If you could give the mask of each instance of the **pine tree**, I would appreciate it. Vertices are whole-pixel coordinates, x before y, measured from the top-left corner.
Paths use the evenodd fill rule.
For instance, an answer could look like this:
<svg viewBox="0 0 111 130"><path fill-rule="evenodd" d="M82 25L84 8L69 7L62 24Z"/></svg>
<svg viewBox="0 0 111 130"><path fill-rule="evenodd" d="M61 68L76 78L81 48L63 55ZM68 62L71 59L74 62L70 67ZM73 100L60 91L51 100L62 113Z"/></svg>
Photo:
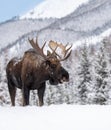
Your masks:
<svg viewBox="0 0 111 130"><path fill-rule="evenodd" d="M91 66L88 55L88 49L86 45L85 44L82 50L81 49L80 60L80 65L78 69L78 74L79 78L78 81L79 79L78 84L78 88L77 86L78 90L78 95L80 104L87 104L88 102L88 94L90 89L91 81L90 66Z"/></svg>
<svg viewBox="0 0 111 130"><path fill-rule="evenodd" d="M105 51L105 46L103 42L99 50L96 61L95 66L95 79L94 92L95 90L94 102L95 104L99 104L102 105L107 104L107 101L109 97L108 95L109 79L109 73L108 64L108 60L107 53Z"/></svg>

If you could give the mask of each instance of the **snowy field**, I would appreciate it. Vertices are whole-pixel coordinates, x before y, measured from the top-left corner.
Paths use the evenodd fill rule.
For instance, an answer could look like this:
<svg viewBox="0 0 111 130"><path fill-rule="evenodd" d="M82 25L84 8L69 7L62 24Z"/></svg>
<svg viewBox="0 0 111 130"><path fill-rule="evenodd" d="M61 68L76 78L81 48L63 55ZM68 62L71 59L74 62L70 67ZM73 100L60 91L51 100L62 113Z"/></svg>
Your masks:
<svg viewBox="0 0 111 130"><path fill-rule="evenodd" d="M35 106L21 107L0 107L0 130L111 130L111 106L100 106L90 105L92 106L84 105L80 105L82 106L76 105L67 105L63 104L65 105L55 105L39 107Z"/></svg>

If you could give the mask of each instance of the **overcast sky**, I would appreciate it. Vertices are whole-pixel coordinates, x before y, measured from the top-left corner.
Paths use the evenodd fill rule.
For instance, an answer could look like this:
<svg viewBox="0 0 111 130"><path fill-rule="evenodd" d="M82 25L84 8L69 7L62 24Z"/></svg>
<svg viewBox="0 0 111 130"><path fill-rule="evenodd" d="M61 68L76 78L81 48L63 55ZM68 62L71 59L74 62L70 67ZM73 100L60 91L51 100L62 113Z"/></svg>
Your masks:
<svg viewBox="0 0 111 130"><path fill-rule="evenodd" d="M7 20L15 16L21 15L25 13L34 7L41 2L45 0L0 0L0 22L6 21Z"/></svg>

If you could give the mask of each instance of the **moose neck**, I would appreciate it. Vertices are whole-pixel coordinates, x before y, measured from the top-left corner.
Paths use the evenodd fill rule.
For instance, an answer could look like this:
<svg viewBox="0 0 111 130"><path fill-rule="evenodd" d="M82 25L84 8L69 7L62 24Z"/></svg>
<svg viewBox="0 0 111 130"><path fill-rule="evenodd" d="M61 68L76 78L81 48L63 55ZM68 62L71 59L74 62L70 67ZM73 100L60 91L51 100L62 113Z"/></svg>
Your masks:
<svg viewBox="0 0 111 130"><path fill-rule="evenodd" d="M49 80L49 73L46 67L46 65L45 67L42 63L39 67L38 66L34 72L34 76L35 74L34 79L37 81L35 82L41 83L46 81Z"/></svg>

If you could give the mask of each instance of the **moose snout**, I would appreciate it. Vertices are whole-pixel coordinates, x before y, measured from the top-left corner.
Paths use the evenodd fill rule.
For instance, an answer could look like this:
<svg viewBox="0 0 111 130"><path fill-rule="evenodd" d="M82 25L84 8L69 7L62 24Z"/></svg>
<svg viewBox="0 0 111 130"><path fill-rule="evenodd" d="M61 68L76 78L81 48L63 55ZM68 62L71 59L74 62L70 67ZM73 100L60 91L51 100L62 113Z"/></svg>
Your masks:
<svg viewBox="0 0 111 130"><path fill-rule="evenodd" d="M69 82L69 74L62 66L61 70L61 74L59 78L60 83L67 82Z"/></svg>
<svg viewBox="0 0 111 130"><path fill-rule="evenodd" d="M63 82L69 82L69 77L67 78L68 77L64 77L62 78Z"/></svg>
<svg viewBox="0 0 111 130"><path fill-rule="evenodd" d="M64 76L60 79L60 83L67 82L69 82L69 77Z"/></svg>

